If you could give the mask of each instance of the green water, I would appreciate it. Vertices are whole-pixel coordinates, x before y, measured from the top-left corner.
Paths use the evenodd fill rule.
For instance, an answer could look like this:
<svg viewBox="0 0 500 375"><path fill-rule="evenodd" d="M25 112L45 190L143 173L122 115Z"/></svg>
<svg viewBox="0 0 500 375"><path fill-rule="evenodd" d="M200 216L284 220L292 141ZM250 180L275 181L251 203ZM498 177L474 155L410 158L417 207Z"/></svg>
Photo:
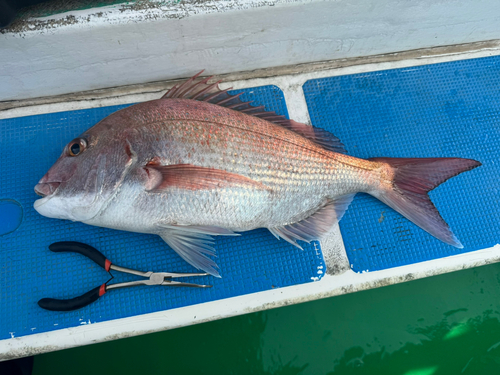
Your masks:
<svg viewBox="0 0 500 375"><path fill-rule="evenodd" d="M227 319L179 329L80 348L40 355L35 358L34 374L281 374L338 374L389 375L500 374L500 263L487 266L386 287Z"/></svg>

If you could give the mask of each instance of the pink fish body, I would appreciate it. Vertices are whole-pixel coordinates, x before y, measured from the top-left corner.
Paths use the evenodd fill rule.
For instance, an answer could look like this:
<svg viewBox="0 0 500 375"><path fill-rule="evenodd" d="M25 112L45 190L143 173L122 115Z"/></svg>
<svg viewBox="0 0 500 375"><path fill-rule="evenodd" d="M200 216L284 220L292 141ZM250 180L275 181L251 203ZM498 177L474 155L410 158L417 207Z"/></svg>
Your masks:
<svg viewBox="0 0 500 375"><path fill-rule="evenodd" d="M213 255L212 236L229 235L262 227L268 228L274 235L300 247L295 240L309 241L322 238L341 217L357 192L364 192L375 196L442 241L457 247L461 245L428 198L427 192L451 177L480 165L478 161L456 158L404 159L380 158L365 160L346 155L339 140L326 131L299 123L241 102L238 97L219 90L217 84L208 85L208 79L196 81L197 75L180 86L170 90L163 98L131 106L110 115L68 144L57 161L35 187L35 191L44 197L35 202L34 208L44 216L83 222L87 224L129 231L159 235L191 265L217 276L216 263L207 256Z"/></svg>

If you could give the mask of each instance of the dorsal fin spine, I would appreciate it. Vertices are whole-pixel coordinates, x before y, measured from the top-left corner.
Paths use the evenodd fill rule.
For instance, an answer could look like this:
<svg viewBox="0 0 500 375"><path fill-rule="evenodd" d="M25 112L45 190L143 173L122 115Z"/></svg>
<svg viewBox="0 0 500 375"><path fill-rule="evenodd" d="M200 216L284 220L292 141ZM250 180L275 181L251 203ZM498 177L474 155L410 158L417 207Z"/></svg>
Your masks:
<svg viewBox="0 0 500 375"><path fill-rule="evenodd" d="M215 93L206 98L204 98L204 101L209 102L214 99L230 90L233 88L229 88ZM212 103L215 104L220 104L218 103Z"/></svg>
<svg viewBox="0 0 500 375"><path fill-rule="evenodd" d="M211 77L208 77L200 81L193 85L184 92L180 93L181 98L182 97L185 97L190 93L196 88L201 85L205 84L209 81Z"/></svg>
<svg viewBox="0 0 500 375"><path fill-rule="evenodd" d="M195 95L194 95L192 99L195 100L197 100L198 97L208 91L214 87L218 87L218 84L223 81L221 80L218 81L208 86L204 89L203 89ZM212 78L211 76L210 78Z"/></svg>
<svg viewBox="0 0 500 375"><path fill-rule="evenodd" d="M187 80L176 89L176 91L180 91L179 92L178 96L180 97L183 95L181 90L185 88L184 87L188 86L188 90L189 88L189 84L195 80L204 70L201 71L189 79Z"/></svg>
<svg viewBox="0 0 500 375"><path fill-rule="evenodd" d="M278 120L282 118L282 116L278 115L275 115L271 116L264 116L260 118L265 119L269 121Z"/></svg>
<svg viewBox="0 0 500 375"><path fill-rule="evenodd" d="M238 112L244 112L244 113L256 110L259 110L265 108L265 106L260 106L256 107L252 107L241 110Z"/></svg>
<svg viewBox="0 0 500 375"><path fill-rule="evenodd" d="M246 102L236 103L225 107L229 109L235 109L236 111L236 108L241 106L244 105L252 103L250 102L252 101L248 101Z"/></svg>
<svg viewBox="0 0 500 375"><path fill-rule="evenodd" d="M236 98L238 98L244 93L242 92L240 93L239 93L233 96L229 96L229 97L220 101L215 104L220 105L221 105ZM230 90L228 89L229 90L224 90L226 91Z"/></svg>
<svg viewBox="0 0 500 375"><path fill-rule="evenodd" d="M160 98L163 99L170 98L175 90L177 89L177 85L175 85Z"/></svg>

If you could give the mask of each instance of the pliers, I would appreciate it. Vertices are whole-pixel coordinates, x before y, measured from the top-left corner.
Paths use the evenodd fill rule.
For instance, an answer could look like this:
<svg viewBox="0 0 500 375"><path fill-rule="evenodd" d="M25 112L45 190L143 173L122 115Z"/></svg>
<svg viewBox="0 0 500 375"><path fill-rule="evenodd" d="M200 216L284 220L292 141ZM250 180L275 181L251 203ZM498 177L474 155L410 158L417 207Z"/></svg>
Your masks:
<svg viewBox="0 0 500 375"><path fill-rule="evenodd" d="M57 242L50 245L49 248L52 252L75 252L84 255L106 270L111 275L111 279L101 285L78 297L64 300L49 298L43 298L38 301L38 305L44 309L54 311L70 311L78 309L88 305L94 302L109 290L127 287L146 285L181 286L186 287L194 287L209 288L213 285L203 285L179 282L171 279L173 278L184 277L208 276L208 273L181 273L159 272L144 272L126 268L115 265L100 252L92 246L77 242L67 241L65 242ZM112 270L137 275L146 278L145 280L140 280L108 285L108 282L112 280L114 276L109 272Z"/></svg>

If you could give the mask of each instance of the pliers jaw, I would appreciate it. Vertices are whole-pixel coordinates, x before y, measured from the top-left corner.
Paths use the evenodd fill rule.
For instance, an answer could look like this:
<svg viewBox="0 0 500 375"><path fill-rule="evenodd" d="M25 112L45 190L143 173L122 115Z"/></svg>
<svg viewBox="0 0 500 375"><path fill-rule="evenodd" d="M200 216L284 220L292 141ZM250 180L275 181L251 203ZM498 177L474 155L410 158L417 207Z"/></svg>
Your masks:
<svg viewBox="0 0 500 375"><path fill-rule="evenodd" d="M47 310L56 311L70 311L78 309L88 305L95 301L109 290L127 287L146 285L150 286L154 285L207 288L213 287L210 285L205 285L181 282L172 278L207 276L210 274L206 273L184 273L154 272L150 271L146 272L131 269L115 265L96 249L89 245L77 242L58 242L50 245L49 249L54 252L74 252L79 253L89 258L108 272L111 270L136 275L146 279L107 285L113 278L113 274L109 281L95 288L81 296L66 300L62 300L49 298L44 298L38 301L39 306Z"/></svg>
<svg viewBox="0 0 500 375"><path fill-rule="evenodd" d="M211 275L207 273L189 273L183 274L183 273L153 272L145 272L142 276L146 278L145 280L139 280L115 284L107 285L106 290L117 289L125 287L139 286L143 285L152 286L156 285L169 286L190 287L209 288L213 285L206 285L182 282L175 280L171 278L205 276ZM128 271L136 271L121 267L112 265L110 269L127 273L132 273Z"/></svg>
<svg viewBox="0 0 500 375"><path fill-rule="evenodd" d="M213 285L206 285L190 283L173 280L171 279L174 278L188 277L211 276L207 273L174 273L162 272L160 273L154 273L150 276L150 280L156 283L160 282L160 284L151 284L154 285L173 286L190 287L209 288Z"/></svg>

